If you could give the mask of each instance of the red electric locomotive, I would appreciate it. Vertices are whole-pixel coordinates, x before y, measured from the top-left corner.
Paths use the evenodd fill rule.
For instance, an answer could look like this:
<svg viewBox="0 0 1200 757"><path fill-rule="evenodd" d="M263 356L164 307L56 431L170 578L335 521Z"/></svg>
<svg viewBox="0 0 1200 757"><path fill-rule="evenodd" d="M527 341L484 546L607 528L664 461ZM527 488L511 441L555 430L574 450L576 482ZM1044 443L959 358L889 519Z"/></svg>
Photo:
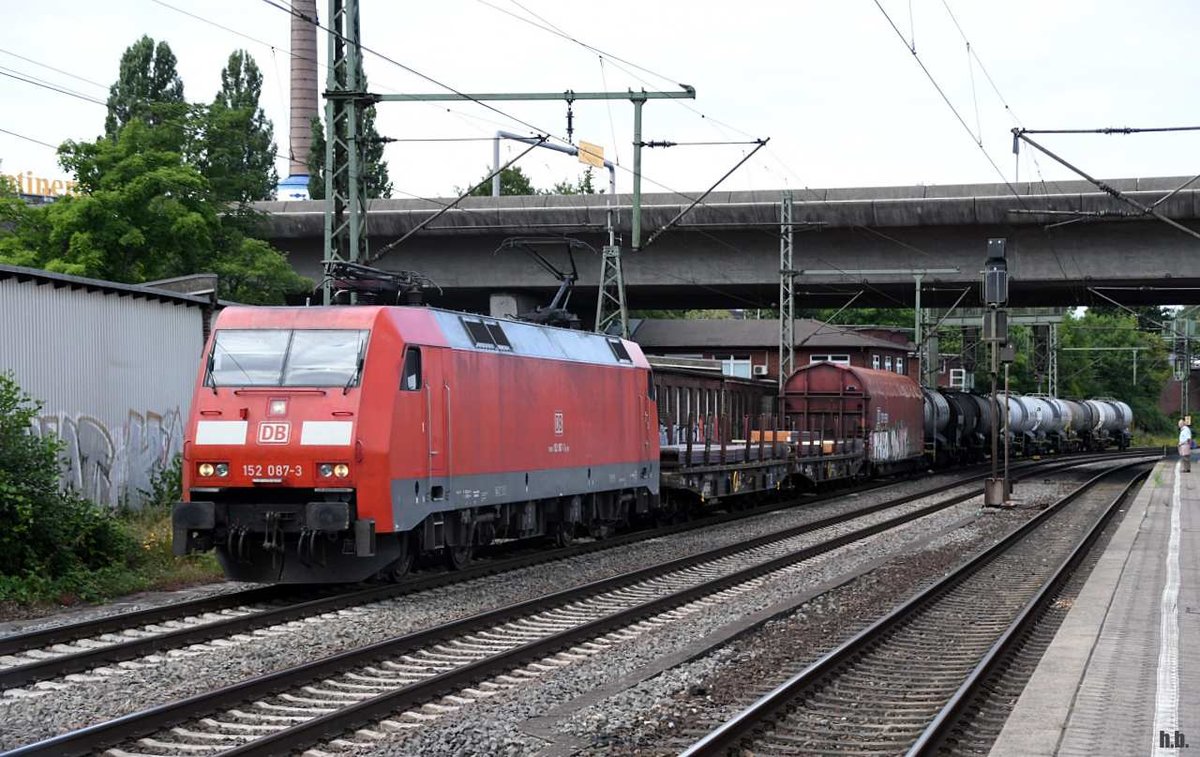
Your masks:
<svg viewBox="0 0 1200 757"><path fill-rule="evenodd" d="M601 335L419 307L366 306L322 308L228 308L220 313L205 352L183 450L183 500L173 510L175 549L180 554L215 548L229 578L275 582L344 582L405 573L417 554L437 551L458 567L469 560L472 549L495 539L553 535L566 542L582 527L599 533L654 504L659 488L659 429L650 367L635 343Z"/></svg>

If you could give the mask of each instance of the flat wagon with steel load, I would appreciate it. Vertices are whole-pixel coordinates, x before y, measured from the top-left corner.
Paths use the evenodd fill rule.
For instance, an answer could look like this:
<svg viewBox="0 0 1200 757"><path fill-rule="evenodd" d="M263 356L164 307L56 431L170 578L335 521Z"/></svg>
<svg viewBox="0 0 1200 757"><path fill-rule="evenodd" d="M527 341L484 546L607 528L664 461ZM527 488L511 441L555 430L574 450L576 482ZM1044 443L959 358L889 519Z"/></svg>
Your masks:
<svg viewBox="0 0 1200 757"><path fill-rule="evenodd" d="M718 361L690 360L686 363L667 357L649 357L656 391L659 423L662 509L666 515L693 505L714 503L729 496L752 497L773 491L788 478L791 434L783 427L784 420L777 415L777 385L772 381L723 375Z"/></svg>

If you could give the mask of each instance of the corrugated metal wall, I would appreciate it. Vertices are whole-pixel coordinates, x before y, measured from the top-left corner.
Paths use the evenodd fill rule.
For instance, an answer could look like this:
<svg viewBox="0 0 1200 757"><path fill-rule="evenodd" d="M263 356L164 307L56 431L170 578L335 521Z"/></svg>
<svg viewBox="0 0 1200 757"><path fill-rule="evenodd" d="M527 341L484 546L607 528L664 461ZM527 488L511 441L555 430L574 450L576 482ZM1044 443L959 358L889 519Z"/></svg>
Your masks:
<svg viewBox="0 0 1200 757"><path fill-rule="evenodd" d="M11 371L24 391L44 403L37 431L44 434L58 433L64 441L65 482L98 503L138 505L153 476L181 452L185 420L202 348L203 310L199 305L143 299L111 292L55 286L11 279L0 279L0 371Z"/></svg>

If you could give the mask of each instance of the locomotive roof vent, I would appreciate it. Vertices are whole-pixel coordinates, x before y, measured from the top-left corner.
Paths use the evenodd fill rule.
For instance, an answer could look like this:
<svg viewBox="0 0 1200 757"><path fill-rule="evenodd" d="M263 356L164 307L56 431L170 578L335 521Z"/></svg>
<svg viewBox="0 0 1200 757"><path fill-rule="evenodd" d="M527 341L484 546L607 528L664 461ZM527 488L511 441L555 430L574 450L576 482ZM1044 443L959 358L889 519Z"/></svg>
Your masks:
<svg viewBox="0 0 1200 757"><path fill-rule="evenodd" d="M632 359L622 341L618 339L608 339L609 346L617 360L621 362L632 363Z"/></svg>
<svg viewBox="0 0 1200 757"><path fill-rule="evenodd" d="M487 349L495 349L505 351L512 351L512 346L499 322L495 321L487 321L477 318L462 316L460 320L464 326L475 347Z"/></svg>

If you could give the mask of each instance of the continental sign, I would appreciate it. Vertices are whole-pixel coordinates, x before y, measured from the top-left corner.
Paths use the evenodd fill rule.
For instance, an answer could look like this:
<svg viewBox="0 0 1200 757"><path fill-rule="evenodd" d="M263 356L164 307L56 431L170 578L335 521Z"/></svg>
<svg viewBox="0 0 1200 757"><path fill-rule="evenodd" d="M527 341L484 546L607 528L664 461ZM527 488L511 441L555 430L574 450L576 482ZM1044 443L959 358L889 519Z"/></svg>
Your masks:
<svg viewBox="0 0 1200 757"><path fill-rule="evenodd" d="M46 197L73 194L77 194L77 182L69 180L51 179L34 176L31 171L23 173L0 175L0 179L20 194Z"/></svg>

